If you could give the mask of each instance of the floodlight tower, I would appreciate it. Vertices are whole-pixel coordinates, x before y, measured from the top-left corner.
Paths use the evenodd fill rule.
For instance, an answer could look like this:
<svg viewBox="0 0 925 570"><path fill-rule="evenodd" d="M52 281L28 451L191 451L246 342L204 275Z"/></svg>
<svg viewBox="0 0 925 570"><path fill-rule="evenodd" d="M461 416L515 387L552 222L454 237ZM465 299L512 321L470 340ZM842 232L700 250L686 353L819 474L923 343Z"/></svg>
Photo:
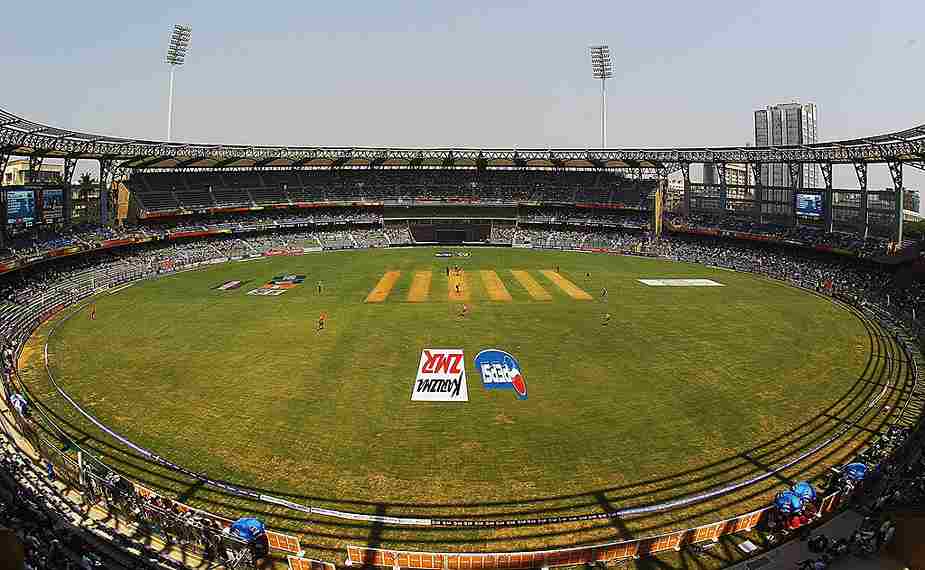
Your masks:
<svg viewBox="0 0 925 570"><path fill-rule="evenodd" d="M590 46L590 49L593 77L601 81L601 148L606 148L606 80L612 77L612 61L609 46L605 45Z"/></svg>
<svg viewBox="0 0 925 570"><path fill-rule="evenodd" d="M167 141L171 142L172 113L175 68L184 64L191 37L191 27L187 26L175 25L171 34L169 42L165 62L170 65L170 76L168 106L167 137Z"/></svg>

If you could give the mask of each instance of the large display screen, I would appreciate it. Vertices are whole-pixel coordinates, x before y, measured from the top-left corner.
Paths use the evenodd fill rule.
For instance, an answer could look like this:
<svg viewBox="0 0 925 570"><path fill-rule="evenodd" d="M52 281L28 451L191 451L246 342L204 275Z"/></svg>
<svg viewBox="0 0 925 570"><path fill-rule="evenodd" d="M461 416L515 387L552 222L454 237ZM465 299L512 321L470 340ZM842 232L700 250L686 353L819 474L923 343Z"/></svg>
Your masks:
<svg viewBox="0 0 925 570"><path fill-rule="evenodd" d="M821 217L823 214L823 196L819 194L797 194L797 215L811 217Z"/></svg>
<svg viewBox="0 0 925 570"><path fill-rule="evenodd" d="M42 196L42 218L44 223L50 223L62 221L64 217L64 191L60 189L44 189Z"/></svg>
<svg viewBox="0 0 925 570"><path fill-rule="evenodd" d="M35 221L35 191L30 189L28 190L11 190L7 192L7 227L20 226L32 226Z"/></svg>

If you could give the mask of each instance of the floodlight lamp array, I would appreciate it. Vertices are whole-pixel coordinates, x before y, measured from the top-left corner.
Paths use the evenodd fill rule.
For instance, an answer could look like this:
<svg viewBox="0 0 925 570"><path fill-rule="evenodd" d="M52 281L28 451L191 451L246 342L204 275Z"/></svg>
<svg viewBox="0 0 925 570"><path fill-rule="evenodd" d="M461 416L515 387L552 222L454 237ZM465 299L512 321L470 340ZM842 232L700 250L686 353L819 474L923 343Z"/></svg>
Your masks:
<svg viewBox="0 0 925 570"><path fill-rule="evenodd" d="M176 66L183 65L189 47L191 36L191 27L187 26L175 25L172 32L168 45L166 63Z"/></svg>
<svg viewBox="0 0 925 570"><path fill-rule="evenodd" d="M613 72L612 65L612 61L610 53L609 46L603 45L598 46L593 46L590 48L593 78L602 80L612 77Z"/></svg>

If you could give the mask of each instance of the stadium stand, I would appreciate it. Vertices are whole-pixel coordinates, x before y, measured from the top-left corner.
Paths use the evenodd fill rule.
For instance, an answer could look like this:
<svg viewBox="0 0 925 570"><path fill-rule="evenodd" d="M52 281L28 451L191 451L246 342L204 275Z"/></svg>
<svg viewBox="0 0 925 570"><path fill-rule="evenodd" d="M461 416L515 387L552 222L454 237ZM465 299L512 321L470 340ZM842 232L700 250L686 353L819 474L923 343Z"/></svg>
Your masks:
<svg viewBox="0 0 925 570"><path fill-rule="evenodd" d="M366 248L373 247L387 247L389 244L388 240L382 230L378 229L355 229L350 231L351 236L358 247Z"/></svg>
<svg viewBox="0 0 925 570"><path fill-rule="evenodd" d="M136 194L136 197L139 201L140 206L145 210L150 212L173 211L178 210L180 206L172 192L168 191L153 191L142 194Z"/></svg>
<svg viewBox="0 0 925 570"><path fill-rule="evenodd" d="M512 235L515 242L540 247L599 249L704 264L760 274L872 308L919 334L925 332L921 322L911 317L925 299L925 284L908 281L859 256L845 256L777 243L744 240L718 233L714 235L678 232L658 241L641 229L563 229L535 224L529 229L500 226L493 228L495 236ZM206 236L125 244L26 266L0 275L0 289L6 302L0 311L4 339L24 338L29 329L19 329L18 314L51 304L70 303L91 290L98 290L146 275L165 274L225 257L232 248L252 256L312 239L331 248L381 245L387 235L400 239L409 235L406 224L380 228L305 232L276 227L257 233ZM157 552L93 525L103 538L101 547L83 538L60 538L86 532L87 523L67 522L63 514L82 512L54 487L54 478L25 464L18 450L4 440L0 495L0 517L16 517L33 568L67 568L69 564L93 564L97 559L108 568L143 568L176 565ZM567 551L524 553L520 563L499 554L449 555L349 548L348 554L354 562L388 566L402 560L402 567L426 568L415 560L433 559L449 565L509 568L532 566L538 559L550 566L627 558L652 554L709 539L717 533L733 532L767 522L775 511L772 506L731 520L648 539ZM233 548L217 545L229 539L222 530L228 521L194 510L132 484L129 492L120 491L118 480L102 473L92 489L84 491L107 507L143 520L152 533L173 537L174 543L208 557L228 557ZM838 488L824 500L819 512L833 511L848 495L880 509L925 504L925 464L921 459L922 430L905 440L895 440L876 457L865 455L883 474L875 485L864 487L864 495ZM296 553L299 542L276 534L271 542L279 551ZM112 239L113 232L83 227L82 236ZM8 368L2 378L8 403L13 377ZM65 465L55 465L59 477L65 473ZM115 238L142 234L118 233Z"/></svg>
<svg viewBox="0 0 925 570"><path fill-rule="evenodd" d="M862 256L872 256L886 253L888 241L882 238L872 237L867 238L845 232L825 232L818 228L810 226L788 226L756 222L750 219L724 218L699 215L684 218L678 217L671 218L676 225L683 227L720 230L765 236L778 241L833 248L855 252Z"/></svg>
<svg viewBox="0 0 925 570"><path fill-rule="evenodd" d="M874 265L872 270L861 260L881 254L888 246L887 240L839 234L827 234L805 229L734 224L728 220L711 226L711 220L699 218L688 221L675 219L670 234L660 241L655 241L637 215L591 218L575 211L558 208L546 212L531 207L517 226L501 222L492 224L490 242L538 248L571 249L605 249L629 253L647 252L686 261L705 262L723 266L727 259L732 269L748 268L734 261L749 252L768 251L794 258L836 253L815 267L837 267L818 278L838 281L846 275L855 275L861 267L872 282L882 282L881 273L889 275L887 271ZM69 255L143 242L170 242L161 257L179 256L189 259L205 259L218 251L235 250L239 255L256 254L271 249L288 249L294 247L321 247L331 249L413 244L407 221L384 224L376 210L332 208L315 210L310 214L286 211L261 212L254 215L232 214L150 221L136 227L117 230L89 226L72 228L60 233L44 231L16 239L8 244L5 263L0 269L11 270L65 253ZM734 243L735 247L713 250L706 256L698 256L708 243ZM690 250L690 244L699 239L699 248ZM894 299L904 298L902 293L894 290ZM359 226L348 229L338 227L351 224ZM600 228L600 218L610 221Z"/></svg>
<svg viewBox="0 0 925 570"><path fill-rule="evenodd" d="M554 203L585 203L618 204L628 207L639 208L650 204L656 181L649 179L627 179L621 173L599 172L570 172L551 175L542 171L441 169L423 170L392 169L372 170L325 170L194 173L140 173L133 175L128 183L143 212L160 212L179 207L173 195L178 192L191 197L186 203L208 203L203 193L209 188L216 206L225 207L257 203L265 205L348 200L366 200L396 202L421 201L438 201L512 203L524 201L540 201Z"/></svg>
<svg viewBox="0 0 925 570"><path fill-rule="evenodd" d="M513 210L516 220L510 218L510 211L460 207L442 208L426 207L383 211L379 206L340 206L313 208L288 207L265 210L171 216L137 220L136 224L117 229L88 226L76 226L58 230L42 229L13 237L0 252L0 263L10 268L42 258L106 246L108 242L126 239L137 241L165 239L188 232L247 234L275 229L282 230L297 228L327 230L332 226L361 232L379 246L387 239L390 246L413 243L407 219L409 214L431 216L445 225L448 221L460 224L490 224L490 230L480 240L502 244L553 246L560 248L605 247L620 236L605 237L608 232L647 232L651 224L646 211L597 209L561 205L548 207L524 206ZM761 241L836 253L850 257L882 258L894 247L887 239L873 236L864 237L844 232L823 232L813 227L758 224L745 220L699 216L685 217L671 215L666 218L666 230L672 234L722 235L748 241ZM375 229L388 238L379 238L379 234L366 232ZM352 241L348 238L339 242L342 247ZM600 234L593 238L585 237L588 232ZM416 225L428 220L415 218Z"/></svg>
<svg viewBox="0 0 925 570"><path fill-rule="evenodd" d="M253 198L256 204L285 204L290 202L281 187L254 187L249 189L250 194Z"/></svg>
<svg viewBox="0 0 925 570"><path fill-rule="evenodd" d="M180 207L187 209L206 208L213 207L215 203L210 192L206 189L200 189L196 190L176 191L175 196Z"/></svg>
<svg viewBox="0 0 925 570"><path fill-rule="evenodd" d="M322 244L322 246L328 249L347 249L356 247L357 245L349 232L343 231L331 231L329 232L322 232L317 235Z"/></svg>
<svg viewBox="0 0 925 570"><path fill-rule="evenodd" d="M383 231L389 241L390 245L402 245L411 244L413 241L407 222L402 224L390 224L385 226Z"/></svg>
<svg viewBox="0 0 925 570"><path fill-rule="evenodd" d="M189 212L212 215L201 219L204 227L221 227L220 217L243 208L273 208L241 216L240 228L257 227L260 219L276 224L357 223L364 220L355 213L362 210L371 223L382 223L381 219L459 217L494 220L516 216L518 226L559 224L563 226L649 229L657 180L629 177L618 171L580 170L428 168L334 169L309 168L305 169L225 170L210 172L137 172L128 180L135 212L142 228L194 225L179 219L189 219ZM670 232L723 232L740 234L741 239L767 240L870 257L882 256L913 243L893 244L882 236L885 227L871 226L871 235L863 236L847 231L824 232L818 220L808 219L778 223L772 215L756 219L750 211L735 210L721 215L668 213L664 219ZM509 242L488 236L471 241ZM411 239L395 239L392 244L410 243ZM425 230L423 242L434 238ZM507 207L509 214L497 209L499 205Z"/></svg>
<svg viewBox="0 0 925 570"><path fill-rule="evenodd" d="M250 206L255 204L246 189L215 187L211 191L214 200L217 206L233 207L236 206Z"/></svg>
<svg viewBox="0 0 925 570"><path fill-rule="evenodd" d="M498 244L512 244L515 233L515 227L513 224L493 223L491 227L490 242Z"/></svg>

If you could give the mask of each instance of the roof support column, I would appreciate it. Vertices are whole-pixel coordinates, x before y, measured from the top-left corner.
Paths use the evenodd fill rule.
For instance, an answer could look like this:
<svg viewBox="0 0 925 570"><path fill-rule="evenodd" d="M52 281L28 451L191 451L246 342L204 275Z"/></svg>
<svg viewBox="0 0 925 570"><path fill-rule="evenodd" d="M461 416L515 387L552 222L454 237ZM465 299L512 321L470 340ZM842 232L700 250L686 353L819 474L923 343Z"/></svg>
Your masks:
<svg viewBox="0 0 925 570"><path fill-rule="evenodd" d="M113 175L110 185L110 200L113 224L117 224L120 229L123 223L123 218L119 218L120 212L120 189L125 186L126 192L124 197L126 201L125 204L127 209L130 196L125 182L130 178L132 170L129 168L118 165L113 170Z"/></svg>
<svg viewBox="0 0 925 570"><path fill-rule="evenodd" d="M105 158L99 160L99 213L99 223L104 226L109 224L110 220L109 212L110 208L109 200L110 180L114 170L114 160Z"/></svg>
<svg viewBox="0 0 925 570"><path fill-rule="evenodd" d="M797 162L787 163L789 171L791 195L790 194L791 215L792 223L795 227L797 224L797 195L802 186L802 164Z"/></svg>
<svg viewBox="0 0 925 570"><path fill-rule="evenodd" d="M76 170L77 159L69 158L64 158L63 187L63 203L64 225L69 227L72 217L72 182L74 174Z"/></svg>
<svg viewBox="0 0 925 570"><path fill-rule="evenodd" d="M2 185L4 179L6 166L10 157L10 154L0 153L0 185ZM0 192L0 216L6 217L6 192ZM6 233L4 230L0 230L0 246L5 246Z"/></svg>
<svg viewBox="0 0 925 570"><path fill-rule="evenodd" d="M862 225L864 239L867 239L869 230L869 216L868 207L869 203L868 196L867 163L863 162L855 162L854 165L860 189L860 196L859 205L860 221Z"/></svg>
<svg viewBox="0 0 925 570"><path fill-rule="evenodd" d="M658 183L658 188L655 194L654 205L654 226L656 237L660 240L663 230L663 224L664 212L668 191L668 169L664 167L656 168Z"/></svg>
<svg viewBox="0 0 925 570"><path fill-rule="evenodd" d="M720 191L719 204L722 215L726 215L727 211L727 203L728 191L726 179L726 163L722 162L715 162L711 164L705 164L703 168L708 168L715 167L719 180Z"/></svg>
<svg viewBox="0 0 925 570"><path fill-rule="evenodd" d="M763 210L762 206L763 198L763 190L761 186L761 170L762 166L760 162L753 162L748 164L751 170L754 183L753 216L761 224Z"/></svg>
<svg viewBox="0 0 925 570"><path fill-rule="evenodd" d="M26 184L38 182L40 179L40 173L43 162L43 157L33 155L29 157L29 173L28 180L26 180Z"/></svg>
<svg viewBox="0 0 925 570"><path fill-rule="evenodd" d="M295 169L296 179L298 183L300 190L300 195L304 197L306 192L304 180L303 180L300 172L301 168L297 168L299 169ZM303 201L300 198L299 202ZM291 194L290 197L291 200ZM210 191L211 193L211 188Z"/></svg>
<svg viewBox="0 0 925 570"><path fill-rule="evenodd" d="M895 224L896 240L897 247L900 247L903 240L903 166L902 162L897 161L893 162L887 162L893 182L895 193L895 204L896 220Z"/></svg>
<svg viewBox="0 0 925 570"><path fill-rule="evenodd" d="M5 169L9 159L11 155L3 153L0 153L0 185L2 185L4 179Z"/></svg>
<svg viewBox="0 0 925 570"><path fill-rule="evenodd" d="M681 162L680 164L683 177L683 182L682 205L684 215L689 216L691 212L690 178L690 162Z"/></svg>
<svg viewBox="0 0 925 570"><path fill-rule="evenodd" d="M834 218L833 207L834 202L833 197L832 167L832 162L822 162L820 165L824 180L825 186L823 203L824 231L829 233L833 231L833 222Z"/></svg>

